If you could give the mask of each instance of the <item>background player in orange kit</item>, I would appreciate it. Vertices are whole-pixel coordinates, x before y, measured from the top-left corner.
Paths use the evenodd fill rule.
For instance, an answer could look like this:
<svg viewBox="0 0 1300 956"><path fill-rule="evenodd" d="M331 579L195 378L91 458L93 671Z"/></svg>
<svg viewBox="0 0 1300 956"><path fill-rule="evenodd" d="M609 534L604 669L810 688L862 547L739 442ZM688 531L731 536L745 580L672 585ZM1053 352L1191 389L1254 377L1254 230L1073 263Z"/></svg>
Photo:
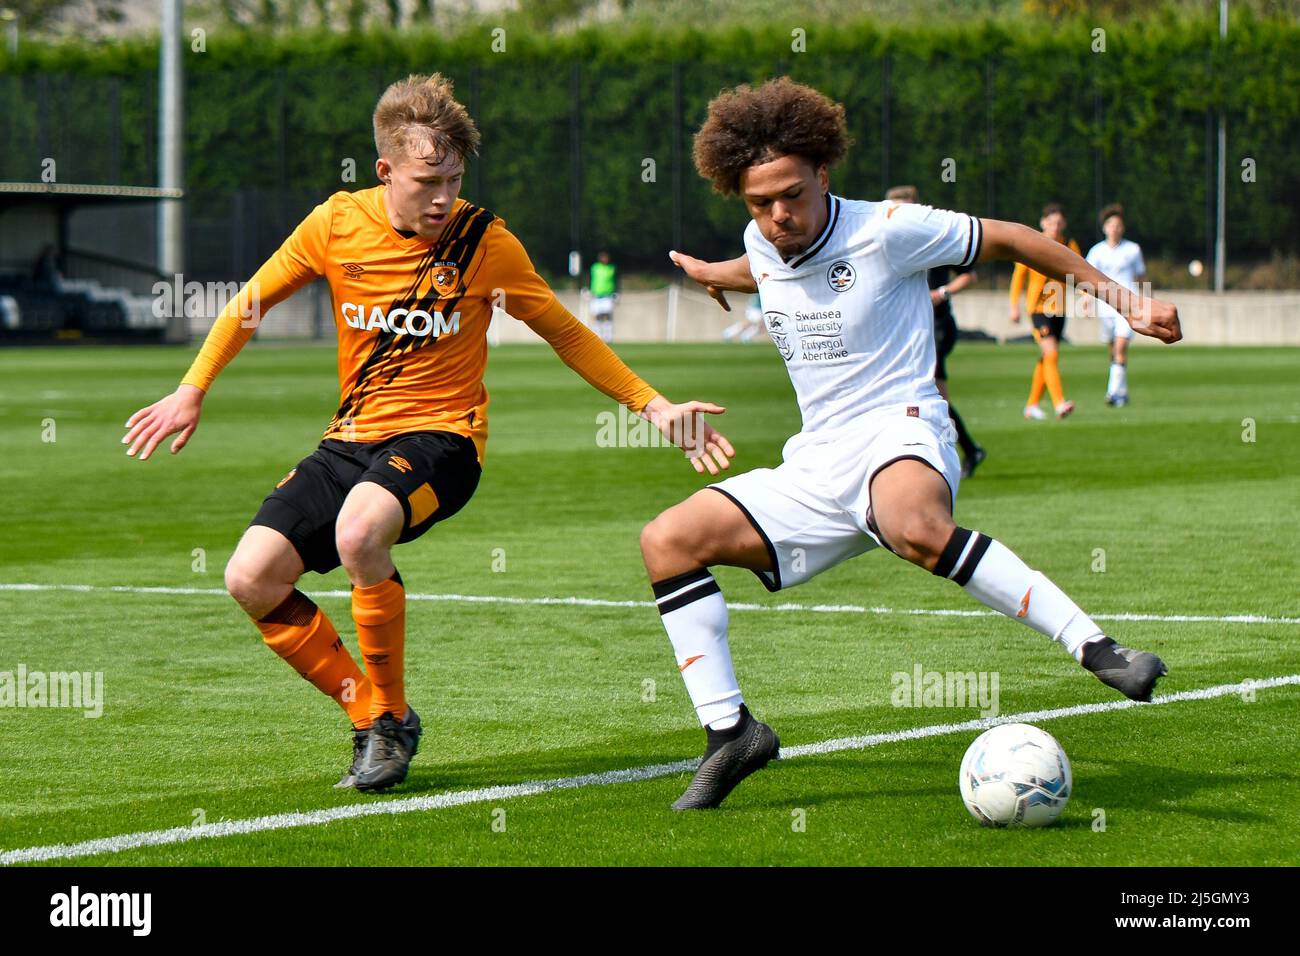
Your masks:
<svg viewBox="0 0 1300 956"><path fill-rule="evenodd" d="M197 427L206 390L253 334L257 317L317 277L328 279L336 312L340 403L317 449L288 473L261 505L225 570L226 588L257 625L266 644L349 715L354 731L352 764L338 785L378 791L404 781L422 730L406 699L404 682L405 590L390 554L393 545L413 540L466 505L478 484L487 436L486 335L495 303L543 337L590 384L649 420L689 454L697 472L726 469L734 449L700 417L724 409L704 402L674 405L638 377L557 301L520 244L496 215L459 197L466 159L477 152L479 132L446 79L436 74L410 77L387 88L373 113L379 186L353 193L337 192L313 210L219 317L177 391L130 416L123 442L144 461L167 436L179 432L170 449L179 453ZM294 585L306 570L326 573L342 564L352 583L352 611L366 672L359 669L324 612Z"/></svg>
<svg viewBox="0 0 1300 956"><path fill-rule="evenodd" d="M1040 420L1046 417L1038 406L1045 388L1049 392L1057 419L1065 419L1074 409L1074 402L1066 400L1059 370L1059 347L1065 327L1067 309L1065 285L1018 261L1014 268L1010 286L1010 319L1013 324L1020 321L1020 300L1023 293L1030 314L1033 334L1040 348L1040 357L1033 372L1030 392L1024 411L1025 419ZM1062 207L1056 203L1048 203L1043 209L1040 225L1043 234L1067 246L1075 255L1082 255L1077 243L1066 235L1067 223Z"/></svg>

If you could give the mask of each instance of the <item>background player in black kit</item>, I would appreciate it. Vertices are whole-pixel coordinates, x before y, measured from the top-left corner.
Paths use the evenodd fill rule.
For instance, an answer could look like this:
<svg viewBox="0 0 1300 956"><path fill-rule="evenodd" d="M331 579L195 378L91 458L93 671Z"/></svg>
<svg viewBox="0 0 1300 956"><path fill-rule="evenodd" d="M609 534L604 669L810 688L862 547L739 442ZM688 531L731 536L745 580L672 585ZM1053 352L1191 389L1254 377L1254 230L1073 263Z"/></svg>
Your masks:
<svg viewBox="0 0 1300 956"><path fill-rule="evenodd" d="M963 456L962 476L967 478L973 476L975 470L987 457L985 449L974 441L952 401L947 388L946 357L956 345L958 330L950 304L951 297L974 283L978 276L973 268L944 265L928 270L927 278L934 310L934 328L936 352L935 378L938 389L948 404L949 412ZM887 199L912 203L919 202L918 191L914 185L892 187L886 194Z"/></svg>

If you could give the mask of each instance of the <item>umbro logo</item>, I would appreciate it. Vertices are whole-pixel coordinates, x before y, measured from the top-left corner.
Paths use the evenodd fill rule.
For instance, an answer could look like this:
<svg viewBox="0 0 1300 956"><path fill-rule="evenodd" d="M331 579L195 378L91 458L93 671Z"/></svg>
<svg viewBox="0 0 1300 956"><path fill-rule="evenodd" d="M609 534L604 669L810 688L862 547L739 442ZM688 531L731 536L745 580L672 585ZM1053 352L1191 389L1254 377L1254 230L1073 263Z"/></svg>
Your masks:
<svg viewBox="0 0 1300 956"><path fill-rule="evenodd" d="M389 458L388 464L395 468L400 472L404 474L411 472L413 468L405 458L396 455Z"/></svg>
<svg viewBox="0 0 1300 956"><path fill-rule="evenodd" d="M347 262L342 265L343 270L352 278L356 278L365 272L365 269L360 265L354 262Z"/></svg>

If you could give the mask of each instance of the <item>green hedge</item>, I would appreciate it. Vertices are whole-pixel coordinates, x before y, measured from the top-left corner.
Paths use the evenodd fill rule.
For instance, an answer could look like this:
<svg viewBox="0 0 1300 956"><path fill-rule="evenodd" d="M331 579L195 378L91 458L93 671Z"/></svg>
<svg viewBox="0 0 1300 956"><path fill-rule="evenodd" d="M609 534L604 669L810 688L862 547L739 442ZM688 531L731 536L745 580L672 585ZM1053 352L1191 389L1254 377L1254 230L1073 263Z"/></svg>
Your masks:
<svg viewBox="0 0 1300 956"><path fill-rule="evenodd" d="M1156 20L1107 27L1106 53L1093 53L1092 23L949 26L883 30L869 23L807 25L807 53L792 53L788 27L702 31L587 30L550 38L507 24L507 53L492 53L488 20L446 40L430 33L300 34L277 36L235 31L209 37L207 53L186 53L187 177L192 214L218 216L236 190L277 195L287 229L315 198L374 183L370 112L383 85L409 72L439 70L453 78L484 132L482 158L470 168L465 194L504 215L544 269L561 272L575 232L587 257L604 246L626 267L663 269L676 236L690 250L711 256L734 251L746 216L739 203L714 196L690 165L690 142L711 97L724 86L786 72L845 102L856 144L832 185L846 196L871 198L892 182L912 182L933 204L1034 223L1045 200L1064 202L1081 243L1095 239L1097 205L1119 199L1130 209L1131 231L1154 255L1205 256L1212 233L1214 115L1226 110L1229 136L1229 247L1235 257L1297 251L1300 172L1291 156L1300 141L1300 26L1240 17L1222 45L1214 21ZM26 47L17 59L0 59L0 179L35 180L43 157L54 156L61 181L151 183L156 170L156 42ZM340 182L343 159L357 161L357 185ZM1240 162L1254 159L1256 182L1243 183ZM643 160L655 159L657 182L643 182ZM941 180L943 160L955 160L956 182Z"/></svg>

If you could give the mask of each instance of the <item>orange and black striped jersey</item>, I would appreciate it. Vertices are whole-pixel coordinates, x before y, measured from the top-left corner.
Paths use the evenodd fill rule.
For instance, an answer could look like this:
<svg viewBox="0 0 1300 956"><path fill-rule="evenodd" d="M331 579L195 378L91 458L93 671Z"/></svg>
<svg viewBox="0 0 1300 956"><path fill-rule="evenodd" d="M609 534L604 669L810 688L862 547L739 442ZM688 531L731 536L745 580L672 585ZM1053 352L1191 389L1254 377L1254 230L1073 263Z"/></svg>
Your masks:
<svg viewBox="0 0 1300 956"><path fill-rule="evenodd" d="M1028 312L1060 316L1066 315L1066 289L1060 282L1053 280L1022 263L1017 262L1014 268L1010 288L1010 303L1017 308L1022 291L1025 294ZM1079 246L1072 238L1064 243L1077 255L1081 255Z"/></svg>
<svg viewBox="0 0 1300 956"><path fill-rule="evenodd" d="M219 316L184 381L205 390L252 335L256 323L240 317L263 314L313 279L325 276L331 289L338 340L339 405L323 437L370 443L412 431L449 431L473 439L482 460L486 441L488 396L483 380L487 359L487 331L495 306L524 322L549 342L566 363L604 393L638 412L657 394L563 306L536 271L521 244L494 213L458 198L440 238L435 241L396 232L387 216L383 185L353 193L338 192L316 207Z"/></svg>

